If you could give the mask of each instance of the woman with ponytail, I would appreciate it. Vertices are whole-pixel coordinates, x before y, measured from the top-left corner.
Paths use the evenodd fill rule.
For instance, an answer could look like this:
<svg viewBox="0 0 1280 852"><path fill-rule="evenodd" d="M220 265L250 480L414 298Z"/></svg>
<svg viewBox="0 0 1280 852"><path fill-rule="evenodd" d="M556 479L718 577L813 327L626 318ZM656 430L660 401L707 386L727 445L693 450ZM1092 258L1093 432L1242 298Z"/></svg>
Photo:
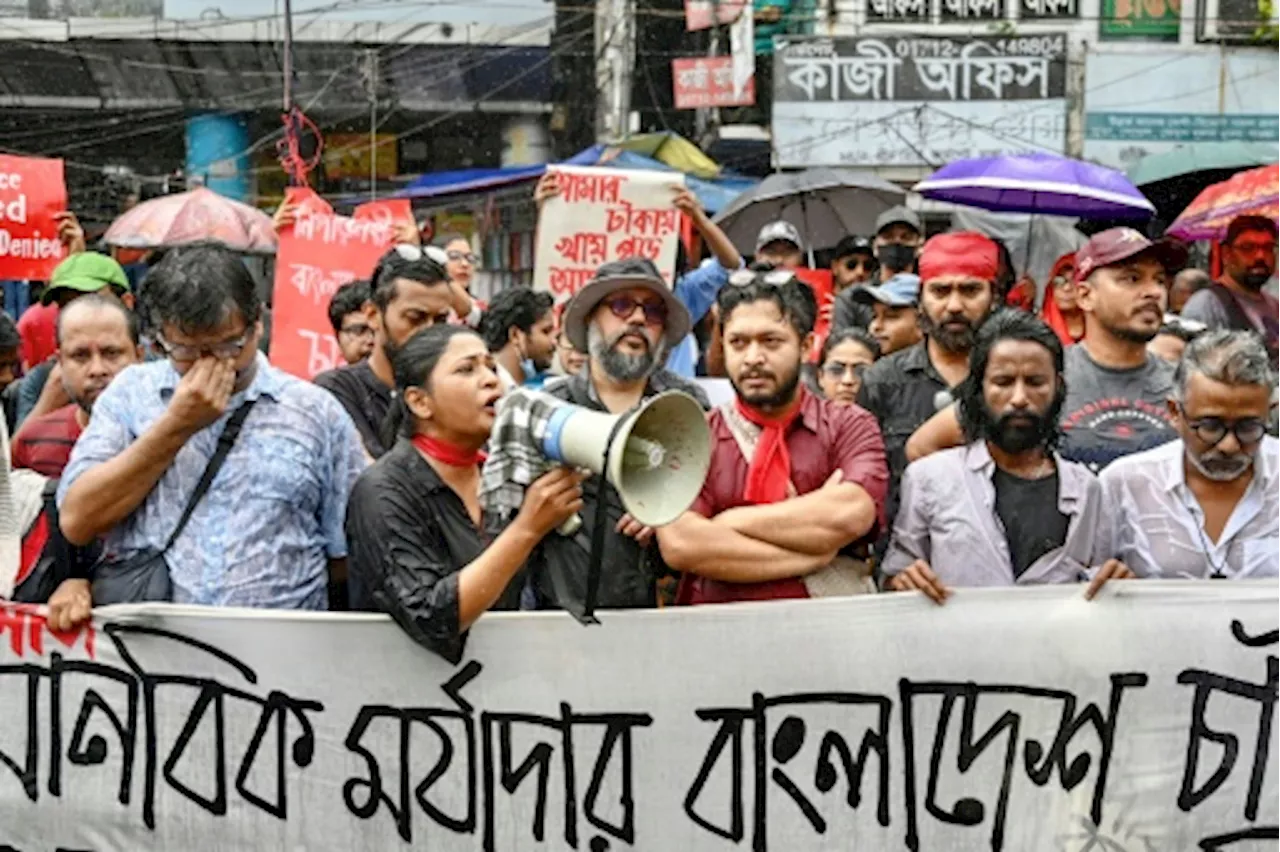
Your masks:
<svg viewBox="0 0 1280 852"><path fill-rule="evenodd" d="M394 356L396 398L386 424L397 433L392 448L359 478L350 497L346 527L349 546L351 608L387 612L416 641L456 664L462 657L467 629L488 609L517 609L521 584L515 581L534 547L542 538L582 508L581 475L560 467L530 485L515 521L495 537L487 536L478 498L483 447L489 438L501 389L491 356L478 334L462 326L436 325L416 333Z"/></svg>

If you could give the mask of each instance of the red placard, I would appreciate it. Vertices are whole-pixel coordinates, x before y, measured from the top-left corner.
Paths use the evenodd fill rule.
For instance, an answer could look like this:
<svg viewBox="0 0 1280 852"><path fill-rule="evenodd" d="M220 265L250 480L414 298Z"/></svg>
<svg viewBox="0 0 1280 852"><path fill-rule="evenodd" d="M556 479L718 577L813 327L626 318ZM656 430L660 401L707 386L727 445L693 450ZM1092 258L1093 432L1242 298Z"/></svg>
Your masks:
<svg viewBox="0 0 1280 852"><path fill-rule="evenodd" d="M819 309L818 317L815 324L813 349L810 353L810 360L816 361L820 356L822 346L829 332L831 315L835 298L832 272L828 269L797 268L793 270L797 279L805 283L813 290Z"/></svg>
<svg viewBox="0 0 1280 852"><path fill-rule="evenodd" d="M746 4L746 0L685 0L686 22L686 31L694 31L710 28L714 23L726 24L735 20L741 12Z"/></svg>
<svg viewBox="0 0 1280 852"><path fill-rule="evenodd" d="M0 279L48 280L53 270L65 256L65 250L58 237L54 215L67 209L63 160L0 155Z"/></svg>
<svg viewBox="0 0 1280 852"><path fill-rule="evenodd" d="M274 285L273 323L270 359L275 366L307 380L344 362L328 318L328 306L336 289L349 281L370 275L378 260L394 242L394 227L397 222L413 222L409 200L404 199L370 202L355 209L353 218L335 215L330 205L309 189L289 188L284 200L300 204L296 224L280 233Z"/></svg>
<svg viewBox="0 0 1280 852"><path fill-rule="evenodd" d="M749 80L741 95L735 95L733 87L733 59L729 56L711 57L681 58L672 60L672 73L675 109L689 109L726 106L749 106L755 104L755 79Z"/></svg>

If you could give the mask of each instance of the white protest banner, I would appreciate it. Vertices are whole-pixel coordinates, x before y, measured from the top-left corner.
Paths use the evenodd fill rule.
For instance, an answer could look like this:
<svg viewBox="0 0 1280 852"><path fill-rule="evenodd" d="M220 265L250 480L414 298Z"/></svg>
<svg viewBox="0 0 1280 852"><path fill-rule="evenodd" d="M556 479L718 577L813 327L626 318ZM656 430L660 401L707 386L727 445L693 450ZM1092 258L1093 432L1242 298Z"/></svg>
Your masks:
<svg viewBox="0 0 1280 852"><path fill-rule="evenodd" d="M652 260L671 285L680 231L680 213L673 205L674 189L684 184L683 174L676 172L557 166L551 168L559 177L560 194L545 201L539 217L535 262L535 289L552 292L557 303L565 302L581 289L603 263L628 257L643 257Z"/></svg>
<svg viewBox="0 0 1280 852"><path fill-rule="evenodd" d="M601 626L584 627L564 613L486 614L474 628L463 664L454 667L416 645L383 616L270 613L150 606L103 609L93 629L58 635L21 609L0 607L0 847L27 852L61 849L187 852L313 850L601 850L805 852L823 850L1180 852L1277 849L1277 583L1116 581L1090 604L1079 586L957 591L944 607L911 594L600 614Z"/></svg>

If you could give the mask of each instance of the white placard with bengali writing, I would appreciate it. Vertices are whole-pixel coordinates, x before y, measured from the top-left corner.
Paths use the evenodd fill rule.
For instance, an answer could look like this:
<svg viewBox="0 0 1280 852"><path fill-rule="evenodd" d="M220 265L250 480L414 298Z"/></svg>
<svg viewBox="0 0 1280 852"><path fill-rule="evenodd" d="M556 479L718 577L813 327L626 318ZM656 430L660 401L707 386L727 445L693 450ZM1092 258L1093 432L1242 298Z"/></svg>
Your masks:
<svg viewBox="0 0 1280 852"><path fill-rule="evenodd" d="M674 190L684 184L683 174L676 172L557 166L551 169L559 175L560 194L546 201L539 217L535 263L534 289L551 292L558 303L566 301L581 289L603 263L629 257L644 257L653 261L671 285L680 233L680 212L673 206Z"/></svg>

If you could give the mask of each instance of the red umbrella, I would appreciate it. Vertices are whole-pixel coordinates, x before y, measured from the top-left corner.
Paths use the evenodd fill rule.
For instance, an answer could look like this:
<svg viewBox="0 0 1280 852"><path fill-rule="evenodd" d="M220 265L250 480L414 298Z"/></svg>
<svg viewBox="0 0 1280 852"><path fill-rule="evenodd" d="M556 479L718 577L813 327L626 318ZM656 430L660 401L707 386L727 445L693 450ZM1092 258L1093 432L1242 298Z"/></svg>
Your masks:
<svg viewBox="0 0 1280 852"><path fill-rule="evenodd" d="M275 254L277 241L270 217L258 209L224 197L205 187L200 187L190 191L156 198L137 205L118 218L103 236L106 243L127 248L162 248L203 241L214 241L242 253Z"/></svg>
<svg viewBox="0 0 1280 852"><path fill-rule="evenodd" d="M1278 186L1280 182L1280 164L1273 164L1237 173L1227 180L1205 188L1179 216L1167 230L1168 234L1184 240L1222 240L1231 221L1242 215L1264 216L1273 220L1278 220Z"/></svg>

